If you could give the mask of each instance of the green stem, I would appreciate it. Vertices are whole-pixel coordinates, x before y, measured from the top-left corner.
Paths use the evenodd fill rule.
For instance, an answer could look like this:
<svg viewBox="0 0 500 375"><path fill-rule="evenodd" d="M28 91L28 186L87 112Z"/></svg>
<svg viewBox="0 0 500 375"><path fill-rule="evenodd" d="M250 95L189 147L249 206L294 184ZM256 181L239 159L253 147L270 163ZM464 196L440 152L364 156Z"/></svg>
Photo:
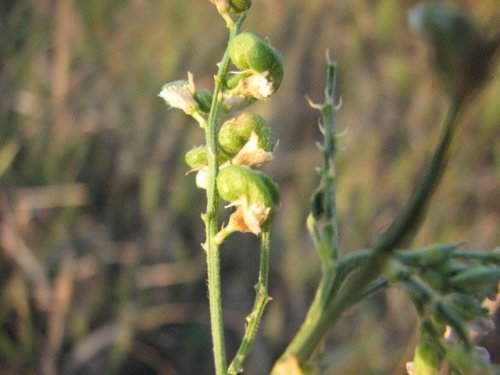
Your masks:
<svg viewBox="0 0 500 375"><path fill-rule="evenodd" d="M228 375L235 375L243 371L243 364L251 348L251 346L254 340L266 306L271 299L268 294L268 280L269 264L270 242L270 232L269 228L265 228L262 233L261 239L260 265L258 282L255 287L256 291L256 296L253 308L251 312L246 318L247 324L241 344L235 356L228 369Z"/></svg>
<svg viewBox="0 0 500 375"><path fill-rule="evenodd" d="M320 174L321 179L316 192L320 198L319 212L312 212L308 219L308 226L318 251L322 265L322 277L314 298L303 323L295 337L286 350L281 359L285 359L288 355L296 353L302 345L304 340L314 328L317 322L321 321L330 295L335 284L337 266L336 262L338 254L338 222L336 208L336 179L335 160L337 148L336 142L337 138L335 117L337 109L334 102L334 95L336 80L336 63L332 62L327 55L327 72L324 102L320 105L309 102L312 107L319 110L322 114L323 124L320 129L324 137L324 142L321 148L323 159Z"/></svg>
<svg viewBox="0 0 500 375"><path fill-rule="evenodd" d="M227 48L219 65L218 73L215 77L215 84L212 103L205 132L206 144L208 152L209 183L207 189L207 209L204 218L206 229L206 241L204 245L207 256L208 286L210 316L215 370L217 375L225 375L227 367L222 312L222 305L220 275L220 263L219 246L214 239L218 231L218 223L217 212L219 200L217 191L216 182L218 171L218 164L216 156L218 152L217 135L217 125L222 103L221 92L228 72L230 61ZM239 31L239 29L245 18L244 13L239 19L235 27L231 28L228 44L228 46L232 39Z"/></svg>
<svg viewBox="0 0 500 375"><path fill-rule="evenodd" d="M438 145L431 160L429 165L411 197L400 215L385 232L381 237L376 245L376 250L380 252L390 252L405 242L409 241L416 231L425 213L431 198L435 191L440 181L448 162L451 151L451 147L459 117L462 109L462 101L453 101L448 111Z"/></svg>
<svg viewBox="0 0 500 375"><path fill-rule="evenodd" d="M364 263L366 265L355 274L338 294L330 294L328 303L322 311L315 316L313 322L308 322L306 329L301 329L280 359L284 360L291 355L295 356L301 364L307 363L325 337L335 325L345 311L359 301L367 286L381 274L391 253L402 243L410 238L415 231L422 217L446 167L456 127L462 107L462 101L455 101L450 106L438 144L431 161L417 187L400 215L379 240L373 252Z"/></svg>
<svg viewBox="0 0 500 375"><path fill-rule="evenodd" d="M338 253L338 221L336 209L336 180L337 178L335 165L335 161L337 149L336 118L336 109L334 99L334 93L336 81L336 64L327 58L327 73L325 95L325 100L321 110L323 118L324 128L323 167L323 181L325 186L324 201L325 218L326 223L323 234L328 237L332 260L336 260Z"/></svg>

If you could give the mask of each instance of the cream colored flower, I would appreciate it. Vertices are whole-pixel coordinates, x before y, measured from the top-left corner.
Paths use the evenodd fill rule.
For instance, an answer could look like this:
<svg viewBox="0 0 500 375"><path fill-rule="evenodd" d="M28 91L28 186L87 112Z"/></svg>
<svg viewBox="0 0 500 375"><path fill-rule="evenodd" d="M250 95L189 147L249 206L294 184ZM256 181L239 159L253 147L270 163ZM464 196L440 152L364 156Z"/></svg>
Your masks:
<svg viewBox="0 0 500 375"><path fill-rule="evenodd" d="M170 82L163 86L158 96L165 100L168 105L174 108L179 108L189 115L193 114L199 107L199 105L194 96L195 88L192 74L188 72L188 80L181 80Z"/></svg>

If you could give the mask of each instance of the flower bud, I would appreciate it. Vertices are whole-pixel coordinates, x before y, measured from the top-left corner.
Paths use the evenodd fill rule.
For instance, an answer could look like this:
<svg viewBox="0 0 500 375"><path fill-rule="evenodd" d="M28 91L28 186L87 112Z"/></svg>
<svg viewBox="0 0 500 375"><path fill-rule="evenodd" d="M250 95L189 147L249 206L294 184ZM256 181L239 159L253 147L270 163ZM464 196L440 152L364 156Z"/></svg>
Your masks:
<svg viewBox="0 0 500 375"><path fill-rule="evenodd" d="M207 150L205 146L197 146L187 152L185 156L185 160L186 164L194 170L199 170L208 165L208 161ZM226 156L221 153L217 156L218 163L222 163L228 160L227 156Z"/></svg>
<svg viewBox="0 0 500 375"><path fill-rule="evenodd" d="M231 202L230 206L234 206L238 209L231 215L230 223L235 229L244 232L251 232L258 235L261 231L262 226L269 224L274 216L279 200L278 188L271 180L268 176L261 172L255 171L248 167L232 165L221 170L217 178L217 185L220 196L225 200Z"/></svg>
<svg viewBox="0 0 500 375"><path fill-rule="evenodd" d="M283 73L282 59L278 53L274 48L254 34L246 32L237 35L231 42L228 48L229 55L234 65L246 73L252 73L249 75L240 77L238 84L245 96L252 96L258 99L264 99L272 95L278 88L282 81Z"/></svg>
<svg viewBox="0 0 500 375"><path fill-rule="evenodd" d="M466 13L453 6L441 4L425 4L414 7L410 12L410 22L413 27L429 44L433 53L437 70L444 87L450 95L456 99L461 99L472 93L486 81L492 65L493 57L500 44L498 40L489 40L470 16Z"/></svg>
<svg viewBox="0 0 500 375"><path fill-rule="evenodd" d="M271 127L264 118L254 113L247 112L237 117L224 122L219 130L218 139L221 150L230 156L235 156L249 140L252 133L256 134L258 138L258 147L266 151L273 151L276 144L276 141L273 133Z"/></svg>
<svg viewBox="0 0 500 375"><path fill-rule="evenodd" d="M439 371L440 363L437 350L434 344L428 341L424 341L419 343L415 350L415 355L413 360L412 373L416 375L438 375Z"/></svg>

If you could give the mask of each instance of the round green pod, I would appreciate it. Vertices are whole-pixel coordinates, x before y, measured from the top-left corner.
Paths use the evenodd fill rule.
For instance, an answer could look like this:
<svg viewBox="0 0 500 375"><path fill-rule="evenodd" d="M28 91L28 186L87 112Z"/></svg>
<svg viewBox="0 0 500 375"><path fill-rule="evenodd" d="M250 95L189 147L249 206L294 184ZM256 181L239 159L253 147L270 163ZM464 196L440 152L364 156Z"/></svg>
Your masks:
<svg viewBox="0 0 500 375"><path fill-rule="evenodd" d="M229 46L228 51L231 60L236 67L243 70L252 69L260 73L268 72L270 78L276 90L282 81L283 73L282 59L278 52L270 45L253 33L246 32L237 35L232 40Z"/></svg>
<svg viewBox="0 0 500 375"><path fill-rule="evenodd" d="M222 151L231 156L235 156L249 140L253 131L259 138L258 144L259 148L269 152L273 150L276 144L276 140L271 127L263 117L254 113L246 112L238 117L228 120L222 124L218 134L218 140Z"/></svg>
<svg viewBox="0 0 500 375"><path fill-rule="evenodd" d="M232 13L240 13L249 9L253 1L249 0L231 0L229 1L230 5L229 12Z"/></svg>
<svg viewBox="0 0 500 375"><path fill-rule="evenodd" d="M245 198L249 204L261 204L272 209L274 208L275 192L271 193L268 186L269 182L265 182L258 172L246 166L232 165L220 170L217 179L217 185L220 196L226 201L233 202Z"/></svg>

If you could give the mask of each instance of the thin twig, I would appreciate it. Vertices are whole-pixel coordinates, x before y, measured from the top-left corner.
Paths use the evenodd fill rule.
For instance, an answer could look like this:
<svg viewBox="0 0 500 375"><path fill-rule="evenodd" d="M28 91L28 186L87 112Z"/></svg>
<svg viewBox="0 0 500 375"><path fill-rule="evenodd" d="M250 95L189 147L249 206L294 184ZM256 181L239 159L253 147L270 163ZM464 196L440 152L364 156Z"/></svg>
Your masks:
<svg viewBox="0 0 500 375"><path fill-rule="evenodd" d="M253 308L251 312L246 318L247 324L241 344L235 356L228 369L228 375L235 375L243 371L243 364L251 348L251 346L254 340L266 306L271 299L268 294L268 280L269 264L270 242L270 232L269 228L265 228L261 235L260 265L258 282L255 287L256 291L256 296Z"/></svg>

